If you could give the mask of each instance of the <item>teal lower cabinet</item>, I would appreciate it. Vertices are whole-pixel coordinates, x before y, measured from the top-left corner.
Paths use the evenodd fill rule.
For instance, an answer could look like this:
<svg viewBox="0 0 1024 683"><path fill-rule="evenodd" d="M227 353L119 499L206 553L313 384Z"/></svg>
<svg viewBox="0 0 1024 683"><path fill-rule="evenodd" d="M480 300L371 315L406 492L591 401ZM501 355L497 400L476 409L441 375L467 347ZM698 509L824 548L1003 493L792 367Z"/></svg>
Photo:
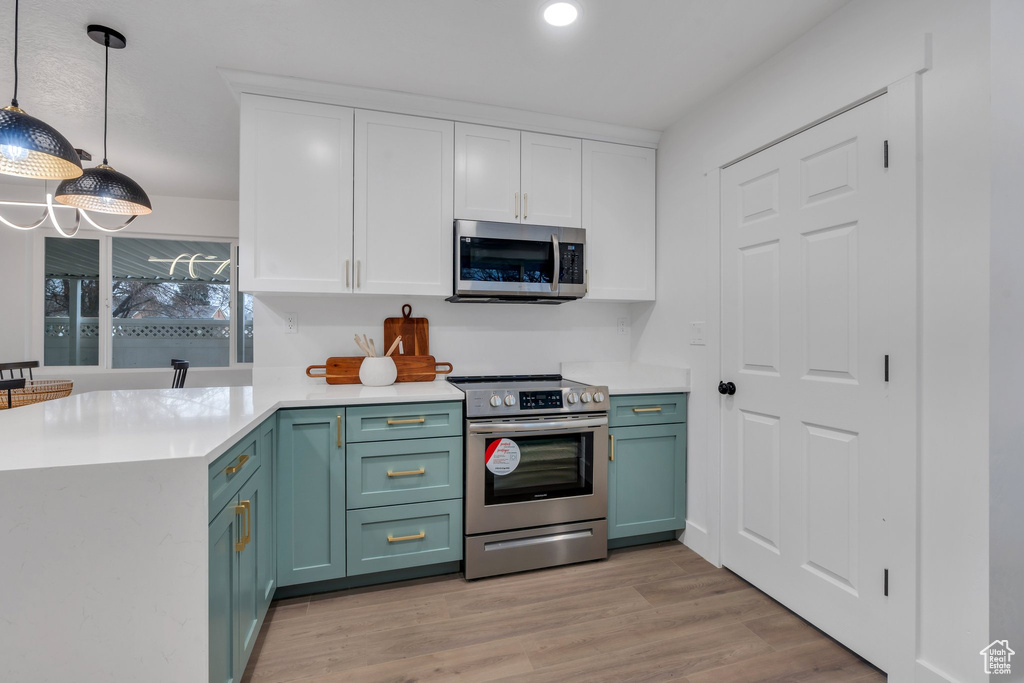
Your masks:
<svg viewBox="0 0 1024 683"><path fill-rule="evenodd" d="M347 479L347 507L351 509L448 499L461 498L463 489L463 441L461 437L448 437L374 442L348 443L346 455Z"/></svg>
<svg viewBox="0 0 1024 683"><path fill-rule="evenodd" d="M348 512L348 574L352 576L460 560L462 556L463 532L462 499L352 510Z"/></svg>
<svg viewBox="0 0 1024 683"><path fill-rule="evenodd" d="M614 397L610 433L608 536L609 540L680 530L685 527L686 509L686 450L685 395ZM672 405L673 422L665 423L664 411L649 409ZM616 419L614 410L617 402L627 409ZM613 426L617 423L637 426Z"/></svg>
<svg viewBox="0 0 1024 683"><path fill-rule="evenodd" d="M276 583L273 564L267 565L268 554L272 559L274 542L272 481L268 462L270 455L261 436L277 422L273 416L210 466L211 495L227 501L214 515L209 527L209 630L211 683L239 682L264 620ZM258 464L255 470L247 467L252 461ZM234 476L244 472L244 481Z"/></svg>
<svg viewBox="0 0 1024 683"><path fill-rule="evenodd" d="M209 645L210 649L209 678L210 683L236 683L240 680L242 671L238 649L235 645L237 626L239 573L235 546L241 537L239 526L244 520L235 513L235 501L231 501L214 518L209 527Z"/></svg>
<svg viewBox="0 0 1024 683"><path fill-rule="evenodd" d="M279 587L341 578L346 575L345 551L345 470L344 409L316 409L279 410L277 426L275 486L277 521L277 576Z"/></svg>

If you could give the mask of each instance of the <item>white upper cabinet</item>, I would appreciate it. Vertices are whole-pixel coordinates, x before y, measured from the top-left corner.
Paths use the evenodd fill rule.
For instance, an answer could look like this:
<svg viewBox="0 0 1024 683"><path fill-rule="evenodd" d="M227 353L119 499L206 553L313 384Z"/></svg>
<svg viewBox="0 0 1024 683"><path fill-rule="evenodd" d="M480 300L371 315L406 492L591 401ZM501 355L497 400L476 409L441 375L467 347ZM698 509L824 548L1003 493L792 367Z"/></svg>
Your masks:
<svg viewBox="0 0 1024 683"><path fill-rule="evenodd" d="M548 135L471 124L455 123L455 216L460 219L521 223L580 228L581 222L581 139Z"/></svg>
<svg viewBox="0 0 1024 683"><path fill-rule="evenodd" d="M365 293L439 295L451 295L453 282L453 200L454 122L405 115L357 110L355 116L355 185L354 218L355 291Z"/></svg>
<svg viewBox="0 0 1024 683"><path fill-rule="evenodd" d="M583 147L582 219L587 236L586 257L589 280L588 298L598 300L619 300L642 301L655 299L655 241L656 237L655 192L656 154L654 149L584 140Z"/></svg>
<svg viewBox="0 0 1024 683"><path fill-rule="evenodd" d="M239 288L245 291L327 293L350 291L346 286L346 261L352 259L352 176L353 112L350 108L245 94L241 95L239 225Z"/></svg>
<svg viewBox="0 0 1024 683"><path fill-rule="evenodd" d="M461 123L455 123L455 214L459 219L504 222L520 222L520 132L515 130Z"/></svg>
<svg viewBox="0 0 1024 683"><path fill-rule="evenodd" d="M523 132L521 136L521 184L522 200L521 209L522 223L577 228L581 227L581 139L535 133Z"/></svg>

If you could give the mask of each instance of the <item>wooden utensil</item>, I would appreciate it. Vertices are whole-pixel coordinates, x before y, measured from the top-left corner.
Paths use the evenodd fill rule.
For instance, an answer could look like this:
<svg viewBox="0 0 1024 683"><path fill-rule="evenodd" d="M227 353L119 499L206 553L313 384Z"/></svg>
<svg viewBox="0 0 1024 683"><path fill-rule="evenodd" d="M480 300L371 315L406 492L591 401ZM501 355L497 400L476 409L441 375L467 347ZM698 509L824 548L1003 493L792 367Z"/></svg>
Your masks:
<svg viewBox="0 0 1024 683"><path fill-rule="evenodd" d="M387 351L385 355L386 357L390 357L403 338L399 335L392 343Z"/></svg>
<svg viewBox="0 0 1024 683"><path fill-rule="evenodd" d="M434 381L438 374L445 375L454 371L451 363L437 361L431 356L396 356L392 356L398 372L396 382ZM331 357L322 365L311 365L305 370L308 377L325 378L328 384L359 384L359 369L365 357Z"/></svg>
<svg viewBox="0 0 1024 683"><path fill-rule="evenodd" d="M427 318L415 318L411 317L412 312L411 305L405 304L402 308L403 317L387 318L384 322L384 346L389 348L398 336L402 336L402 341L395 355L407 356L422 355L429 355L429 327Z"/></svg>

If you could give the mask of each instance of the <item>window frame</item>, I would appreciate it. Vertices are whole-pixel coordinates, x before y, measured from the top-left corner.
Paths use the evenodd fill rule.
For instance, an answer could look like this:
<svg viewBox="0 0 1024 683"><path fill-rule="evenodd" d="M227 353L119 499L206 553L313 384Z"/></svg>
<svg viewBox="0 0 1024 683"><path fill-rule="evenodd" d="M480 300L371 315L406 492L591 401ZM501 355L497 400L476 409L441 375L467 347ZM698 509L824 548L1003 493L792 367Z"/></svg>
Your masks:
<svg viewBox="0 0 1024 683"><path fill-rule="evenodd" d="M113 368L112 319L112 251L114 238L183 240L226 243L236 262L238 251L238 238L148 232L120 233L79 232L75 237L64 238L55 229L36 229L32 243L31 328L29 347L32 357L40 360L40 367L48 367L75 374L124 373L151 373L162 368ZM44 355L45 295L45 237L79 240L94 240L99 242L99 279L100 301L98 321L100 328L97 365L45 365ZM239 298L237 262L230 265L233 272L230 281L230 300L232 304L231 333L229 340L229 362L227 366L195 367L189 371L221 371L253 368L253 362L239 362L237 350L238 340L236 334L242 333L239 325L244 324L235 314L234 307Z"/></svg>

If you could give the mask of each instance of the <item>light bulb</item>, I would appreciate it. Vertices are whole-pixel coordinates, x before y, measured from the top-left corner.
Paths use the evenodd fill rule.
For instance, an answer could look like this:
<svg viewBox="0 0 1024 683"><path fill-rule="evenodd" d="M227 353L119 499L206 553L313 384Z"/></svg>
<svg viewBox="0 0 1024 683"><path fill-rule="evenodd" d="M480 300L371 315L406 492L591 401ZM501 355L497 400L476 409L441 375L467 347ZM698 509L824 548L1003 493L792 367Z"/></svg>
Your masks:
<svg viewBox="0 0 1024 683"><path fill-rule="evenodd" d="M546 7L543 12L543 18L550 25L558 27L563 27L571 24L578 18L578 8L573 4L569 2L554 2Z"/></svg>
<svg viewBox="0 0 1024 683"><path fill-rule="evenodd" d="M21 162L28 158L30 152L29 150L16 145L4 144L0 144L0 155L12 162Z"/></svg>

